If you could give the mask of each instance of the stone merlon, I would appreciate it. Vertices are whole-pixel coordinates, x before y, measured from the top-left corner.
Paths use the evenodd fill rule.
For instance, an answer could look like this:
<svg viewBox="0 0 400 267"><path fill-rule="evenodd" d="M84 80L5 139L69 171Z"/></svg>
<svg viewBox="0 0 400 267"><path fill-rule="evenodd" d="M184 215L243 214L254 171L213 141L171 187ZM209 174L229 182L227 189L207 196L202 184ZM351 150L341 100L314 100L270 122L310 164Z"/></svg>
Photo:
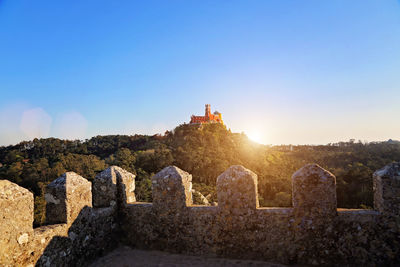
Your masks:
<svg viewBox="0 0 400 267"><path fill-rule="evenodd" d="M46 213L48 225L33 229L33 195L27 190L6 180L0 180L0 266L78 266L85 265L122 243L137 248L154 249L180 253L273 261L287 264L316 265L400 265L400 231L399 220L400 172L399 163L393 163L373 173L375 210L337 209L335 175L315 164L306 165L292 175L292 207L280 208L259 207L257 195L257 174L241 166L231 166L216 179L218 206L192 205L192 175L174 166L166 167L152 177L153 203L135 202L135 175L115 166L109 168L97 175L92 183L75 173L69 172L50 183L46 189Z"/></svg>

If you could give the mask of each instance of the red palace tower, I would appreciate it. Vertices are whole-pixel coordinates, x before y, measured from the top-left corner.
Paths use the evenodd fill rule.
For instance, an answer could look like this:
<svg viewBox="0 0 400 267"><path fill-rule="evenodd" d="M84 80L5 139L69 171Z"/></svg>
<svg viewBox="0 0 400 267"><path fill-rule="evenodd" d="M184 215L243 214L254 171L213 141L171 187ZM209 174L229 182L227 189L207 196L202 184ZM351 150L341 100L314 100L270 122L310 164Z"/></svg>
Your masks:
<svg viewBox="0 0 400 267"><path fill-rule="evenodd" d="M191 118L190 124L194 124L213 123L219 123L223 124L222 115L222 114L217 111L215 111L212 115L210 104L206 104L205 107L205 116L196 116L192 115Z"/></svg>

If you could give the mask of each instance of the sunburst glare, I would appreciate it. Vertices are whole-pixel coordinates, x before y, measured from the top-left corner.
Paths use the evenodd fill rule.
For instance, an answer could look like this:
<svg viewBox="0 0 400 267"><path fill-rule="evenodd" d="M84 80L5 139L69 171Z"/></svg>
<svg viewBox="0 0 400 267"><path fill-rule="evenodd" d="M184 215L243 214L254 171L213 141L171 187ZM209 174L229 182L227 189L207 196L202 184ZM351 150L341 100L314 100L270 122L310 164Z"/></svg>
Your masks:
<svg viewBox="0 0 400 267"><path fill-rule="evenodd" d="M256 131L248 131L250 132L246 132L246 134L250 140L252 140L254 142L262 144L264 143L264 139L262 134L260 132Z"/></svg>

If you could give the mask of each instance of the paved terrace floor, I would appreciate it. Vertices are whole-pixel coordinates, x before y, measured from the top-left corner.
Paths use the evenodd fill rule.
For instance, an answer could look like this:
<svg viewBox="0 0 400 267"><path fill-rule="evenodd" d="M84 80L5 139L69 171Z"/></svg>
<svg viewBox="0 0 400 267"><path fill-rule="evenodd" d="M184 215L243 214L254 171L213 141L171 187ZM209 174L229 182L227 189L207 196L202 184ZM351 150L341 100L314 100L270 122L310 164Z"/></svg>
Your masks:
<svg viewBox="0 0 400 267"><path fill-rule="evenodd" d="M239 260L220 258L213 258L197 256L175 254L159 251L149 251L133 249L125 246L124 247L120 247L111 252L107 255L98 259L89 266L92 267L102 267L111 266L115 267L148 266L152 267L157 266L169 267L170 266L185 266L196 267L205 266L209 267L224 266L255 266L259 267L263 266L268 267L281 267L285 265L260 261Z"/></svg>

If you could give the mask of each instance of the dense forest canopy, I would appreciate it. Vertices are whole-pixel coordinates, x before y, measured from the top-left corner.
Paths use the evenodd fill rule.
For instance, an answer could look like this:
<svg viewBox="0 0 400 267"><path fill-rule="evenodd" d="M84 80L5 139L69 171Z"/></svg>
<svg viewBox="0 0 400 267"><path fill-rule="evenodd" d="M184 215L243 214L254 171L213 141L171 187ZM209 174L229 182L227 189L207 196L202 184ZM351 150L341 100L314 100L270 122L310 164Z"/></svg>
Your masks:
<svg viewBox="0 0 400 267"><path fill-rule="evenodd" d="M296 146L289 145L269 146L254 143L244 134L233 133L221 124L193 125L184 124L177 127L172 131L168 131L163 135L134 135L130 136L122 135L97 136L85 141L73 141L50 138L25 141L13 146L0 147L0 179L7 179L31 190L35 195L35 223L39 225L44 222L44 186L66 171L73 171L90 180L98 173L111 165L117 165L137 175L136 182L136 198L141 201L151 201L151 176L166 166L175 165L193 175L194 188L208 197L210 201L217 201L215 190L216 177L232 165L240 164L258 174L258 192L261 206L291 206L291 177L293 173L307 163L316 163L327 169L337 176L337 184L338 206L350 208L371 207L373 203L372 175L374 171L391 162L400 160L400 143L395 141L367 143L351 141L317 146L304 145Z"/></svg>

